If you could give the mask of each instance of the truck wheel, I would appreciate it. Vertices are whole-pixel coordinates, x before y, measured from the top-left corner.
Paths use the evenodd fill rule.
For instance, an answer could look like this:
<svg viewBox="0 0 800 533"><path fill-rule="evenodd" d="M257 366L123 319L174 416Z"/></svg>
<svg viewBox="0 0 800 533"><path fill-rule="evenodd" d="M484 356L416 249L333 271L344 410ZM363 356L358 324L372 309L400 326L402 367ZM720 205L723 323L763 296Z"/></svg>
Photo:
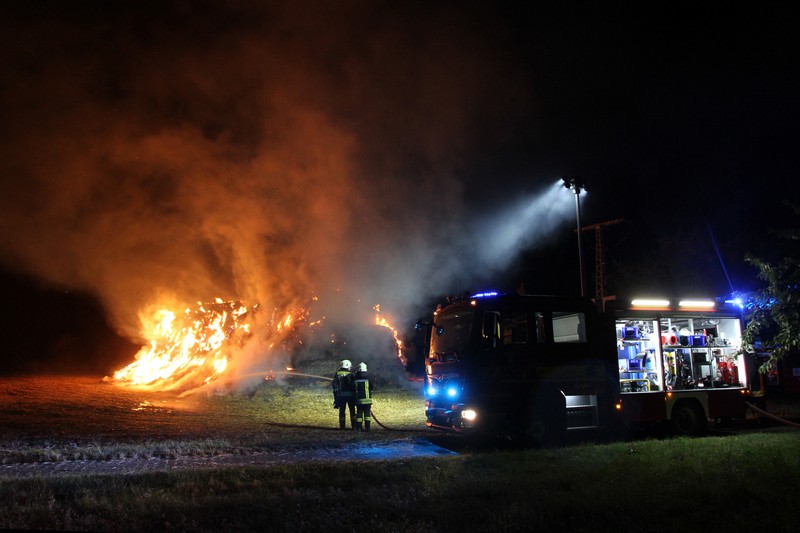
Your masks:
<svg viewBox="0 0 800 533"><path fill-rule="evenodd" d="M550 402L543 406L535 401L532 401L524 421L523 436L528 443L538 447L552 447L563 444L566 431L566 409L563 394L559 394L552 397Z"/></svg>
<svg viewBox="0 0 800 533"><path fill-rule="evenodd" d="M529 442L535 445L542 444L547 433L547 429L544 421L542 418L531 415L528 420L523 432L523 437Z"/></svg>
<svg viewBox="0 0 800 533"><path fill-rule="evenodd" d="M685 436L699 436L705 434L708 429L708 422L701 407L693 402L679 402L673 409L671 423L674 434Z"/></svg>

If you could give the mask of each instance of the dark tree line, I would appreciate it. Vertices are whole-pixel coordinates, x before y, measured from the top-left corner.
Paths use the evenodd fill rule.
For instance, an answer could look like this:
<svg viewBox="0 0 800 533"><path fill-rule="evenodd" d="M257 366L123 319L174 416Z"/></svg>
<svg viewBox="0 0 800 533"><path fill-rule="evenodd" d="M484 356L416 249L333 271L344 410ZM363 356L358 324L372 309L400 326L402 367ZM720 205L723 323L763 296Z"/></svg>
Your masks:
<svg viewBox="0 0 800 533"><path fill-rule="evenodd" d="M748 297L746 305L746 319L747 325L743 334L744 350L751 352L765 352L770 355L759 371L766 372L789 353L796 351L800 348L800 254L798 248L800 241L800 228L777 231L778 237L787 244L787 255L778 261L771 261L749 254L745 259L759 270L758 277L765 282L765 287L751 293ZM789 205L796 216L800 216L800 206Z"/></svg>

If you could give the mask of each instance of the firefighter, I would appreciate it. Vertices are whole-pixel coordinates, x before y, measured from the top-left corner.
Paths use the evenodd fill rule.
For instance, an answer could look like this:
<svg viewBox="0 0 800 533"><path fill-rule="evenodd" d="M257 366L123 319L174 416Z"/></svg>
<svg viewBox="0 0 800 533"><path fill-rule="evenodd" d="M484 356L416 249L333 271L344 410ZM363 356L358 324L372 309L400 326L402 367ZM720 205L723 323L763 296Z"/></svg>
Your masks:
<svg viewBox="0 0 800 533"><path fill-rule="evenodd" d="M359 431L369 432L371 423L371 410L373 387L367 372L367 365L363 362L361 362L355 376L356 405L357 409L356 426Z"/></svg>
<svg viewBox="0 0 800 533"><path fill-rule="evenodd" d="M340 367L335 374L333 378L332 384L334 399L333 407L339 410L339 421L340 429L346 429L346 410L349 410L351 429L355 429L356 425L354 377L352 370L352 364L350 360L345 359L340 362Z"/></svg>

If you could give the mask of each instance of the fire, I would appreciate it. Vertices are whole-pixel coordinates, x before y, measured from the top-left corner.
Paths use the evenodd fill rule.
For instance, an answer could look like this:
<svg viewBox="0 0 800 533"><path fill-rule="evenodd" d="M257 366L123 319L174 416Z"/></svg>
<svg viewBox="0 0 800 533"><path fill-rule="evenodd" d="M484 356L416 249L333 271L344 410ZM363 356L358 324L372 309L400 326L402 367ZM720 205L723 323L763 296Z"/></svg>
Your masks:
<svg viewBox="0 0 800 533"><path fill-rule="evenodd" d="M292 314L288 314L282 322L278 324L277 328L279 331L283 329L287 329L290 328L293 322L294 318Z"/></svg>
<svg viewBox="0 0 800 533"><path fill-rule="evenodd" d="M149 326L145 326L144 336L149 340L149 344L140 350L133 363L114 373L114 380L136 385L175 385L188 381L195 383L207 383L224 373L229 364L230 348L242 342L251 332L251 310L239 302L230 301L226 302L218 298L212 303L198 302L198 307L194 309L188 308L180 315L169 309L158 310L151 319Z"/></svg>
<svg viewBox="0 0 800 533"><path fill-rule="evenodd" d="M382 314L380 308L380 304L377 304L372 308L376 311L375 324L388 329L392 332L397 349L397 355L399 360L405 365L405 358L403 352L403 344L399 337L398 331L394 328Z"/></svg>
<svg viewBox="0 0 800 533"><path fill-rule="evenodd" d="M231 368L238 351L253 333L257 306L250 308L237 301L224 301L218 298L212 303L198 302L196 307L185 309L182 313L166 308L161 308L143 321L142 337L148 340L131 364L115 372L112 377L117 382L166 390L170 389L195 387L209 383L223 375ZM275 309L271 317L261 323L259 337L269 342L265 346L269 351L276 350L291 353L303 345L304 331L315 336L326 317L310 319L311 310L309 306L301 306L288 311ZM405 364L403 345L398 332L383 315L379 305L374 305L375 325L389 329L392 333L400 361ZM331 332L331 342L336 344L336 334ZM318 301L315 295L311 301ZM287 373L295 370L287 368Z"/></svg>

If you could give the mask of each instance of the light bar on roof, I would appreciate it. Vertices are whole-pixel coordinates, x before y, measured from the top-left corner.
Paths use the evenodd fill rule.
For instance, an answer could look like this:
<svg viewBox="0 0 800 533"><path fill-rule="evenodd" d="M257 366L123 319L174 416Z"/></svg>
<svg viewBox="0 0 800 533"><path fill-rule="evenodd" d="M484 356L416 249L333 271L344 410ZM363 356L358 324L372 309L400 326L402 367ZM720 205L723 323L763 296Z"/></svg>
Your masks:
<svg viewBox="0 0 800 533"><path fill-rule="evenodd" d="M491 292L485 292L476 294L471 296L471 298L484 298L498 296L498 292L494 291L489 291Z"/></svg>
<svg viewBox="0 0 800 533"><path fill-rule="evenodd" d="M656 308L669 308L669 300L661 299L649 299L639 298L631 301L632 307L645 308L651 309Z"/></svg>
<svg viewBox="0 0 800 533"><path fill-rule="evenodd" d="M711 300L688 299L679 301L679 307L683 308L702 309L713 309L715 306L715 302Z"/></svg>

